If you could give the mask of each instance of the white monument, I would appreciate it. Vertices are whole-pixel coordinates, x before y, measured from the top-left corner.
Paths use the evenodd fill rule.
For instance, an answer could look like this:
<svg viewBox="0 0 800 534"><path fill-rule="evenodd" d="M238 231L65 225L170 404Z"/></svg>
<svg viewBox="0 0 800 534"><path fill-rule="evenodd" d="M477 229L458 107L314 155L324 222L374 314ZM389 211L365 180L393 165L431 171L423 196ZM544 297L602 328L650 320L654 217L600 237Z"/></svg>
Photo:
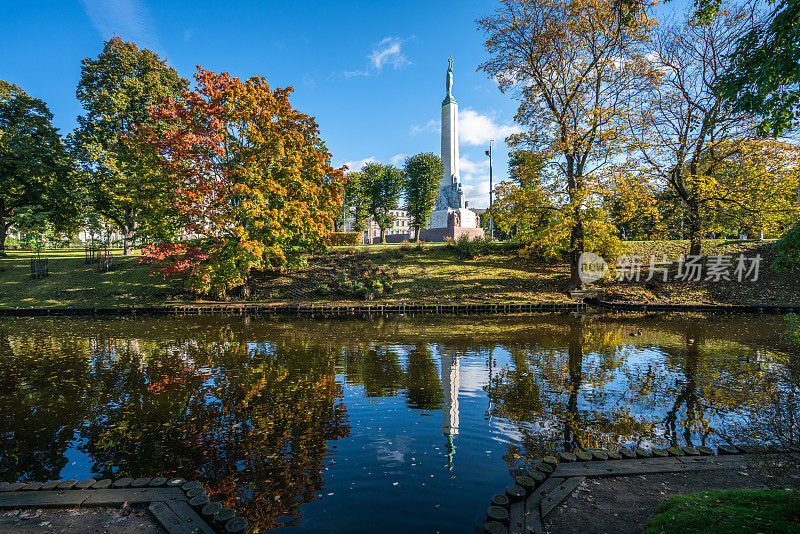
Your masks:
<svg viewBox="0 0 800 534"><path fill-rule="evenodd" d="M458 103L452 94L453 74L453 60L451 55L446 76L446 96L442 104L441 137L441 157L444 171L440 183L440 189L435 209L431 214L428 226L421 237L426 240L440 241L447 237L454 239L466 234L472 238L484 236L476 213L467 208L459 173Z"/></svg>

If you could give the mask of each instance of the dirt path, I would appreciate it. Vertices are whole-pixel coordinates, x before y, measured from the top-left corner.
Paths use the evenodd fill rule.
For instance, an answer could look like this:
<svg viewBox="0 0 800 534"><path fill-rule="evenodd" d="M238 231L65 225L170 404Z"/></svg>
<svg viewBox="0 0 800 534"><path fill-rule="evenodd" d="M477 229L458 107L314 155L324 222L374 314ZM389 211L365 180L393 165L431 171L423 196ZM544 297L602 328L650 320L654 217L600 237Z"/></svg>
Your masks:
<svg viewBox="0 0 800 534"><path fill-rule="evenodd" d="M0 532L31 533L52 533L119 534L134 534L167 533L164 529L154 520L145 507L125 507L121 508L88 508L66 509L35 509L0 511Z"/></svg>
<svg viewBox="0 0 800 534"><path fill-rule="evenodd" d="M587 478L570 497L548 515L544 522L544 533L563 534L619 533L630 534L644 532L644 526L657 512L658 504L674 494L683 494L714 489L771 488L800 488L800 476L797 472L779 477L771 476L759 469L749 468L740 470L701 471L602 478Z"/></svg>

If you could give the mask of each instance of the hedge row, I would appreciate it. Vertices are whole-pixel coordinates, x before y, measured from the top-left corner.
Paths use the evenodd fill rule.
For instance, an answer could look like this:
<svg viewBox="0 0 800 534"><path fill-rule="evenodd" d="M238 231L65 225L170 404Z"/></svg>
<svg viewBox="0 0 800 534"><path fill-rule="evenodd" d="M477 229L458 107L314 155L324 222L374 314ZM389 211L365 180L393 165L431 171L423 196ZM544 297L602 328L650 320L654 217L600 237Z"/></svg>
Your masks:
<svg viewBox="0 0 800 534"><path fill-rule="evenodd" d="M363 240L363 236L361 232L334 232L330 234L330 240L331 246L354 246L361 245Z"/></svg>

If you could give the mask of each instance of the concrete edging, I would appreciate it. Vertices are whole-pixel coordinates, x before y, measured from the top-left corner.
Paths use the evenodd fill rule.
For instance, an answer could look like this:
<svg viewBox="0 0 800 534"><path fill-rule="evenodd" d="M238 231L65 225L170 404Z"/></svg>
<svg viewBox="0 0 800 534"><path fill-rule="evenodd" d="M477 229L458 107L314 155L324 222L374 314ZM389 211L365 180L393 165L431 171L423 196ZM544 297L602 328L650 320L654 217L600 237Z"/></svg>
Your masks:
<svg viewBox="0 0 800 534"><path fill-rule="evenodd" d="M543 519L571 494L585 478L616 476L635 476L645 474L701 471L738 468L744 460L762 454L788 452L755 445L723 445L718 445L716 455L711 448L702 446L694 447L690 446L647 449L623 447L616 451L587 451L563 452L545 457L530 470L519 469L512 473L515 482L506 488L505 493L493 496L484 521L484 532L488 534L506 534L543 533Z"/></svg>
<svg viewBox="0 0 800 534"><path fill-rule="evenodd" d="M188 532L204 534L232 533L247 534L248 524L245 519L236 517L234 510L223 507L221 503L212 503L200 482L186 480L182 478L143 477L138 479L126 478L116 479L52 480L44 483L38 482L0 482L0 509L51 508L70 508L84 506L119 506L126 502L130 504L147 504L151 515L171 534L184 534Z"/></svg>

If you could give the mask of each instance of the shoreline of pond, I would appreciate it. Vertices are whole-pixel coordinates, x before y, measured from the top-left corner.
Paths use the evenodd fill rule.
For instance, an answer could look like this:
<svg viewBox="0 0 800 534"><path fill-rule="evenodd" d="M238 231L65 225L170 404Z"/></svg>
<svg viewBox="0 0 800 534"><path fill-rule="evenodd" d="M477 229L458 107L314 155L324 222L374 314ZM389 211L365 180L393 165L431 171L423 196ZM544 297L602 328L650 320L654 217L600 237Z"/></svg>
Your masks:
<svg viewBox="0 0 800 534"><path fill-rule="evenodd" d="M586 297L583 301L569 302L501 302L465 303L448 302L426 303L422 302L359 304L328 304L298 303L284 304L233 302L209 303L189 303L155 306L77 307L56 307L0 308L0 317L71 316L98 316L151 315L155 316L214 315L240 315L244 314L267 315L319 316L422 315L490 315L600 311L629 312L692 312L777 314L800 313L800 305L679 303L660 303L605 301L592 297Z"/></svg>

